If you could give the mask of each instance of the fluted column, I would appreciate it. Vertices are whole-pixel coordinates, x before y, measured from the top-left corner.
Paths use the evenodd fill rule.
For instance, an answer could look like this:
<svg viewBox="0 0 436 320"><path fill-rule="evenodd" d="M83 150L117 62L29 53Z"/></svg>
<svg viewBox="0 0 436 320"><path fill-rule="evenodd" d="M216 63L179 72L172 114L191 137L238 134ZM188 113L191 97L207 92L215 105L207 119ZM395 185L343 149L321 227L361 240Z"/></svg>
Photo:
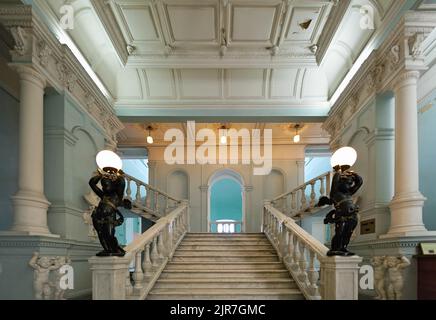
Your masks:
<svg viewBox="0 0 436 320"><path fill-rule="evenodd" d="M19 65L16 69L19 75L20 81L19 136L19 160L18 191L12 198L14 210L14 221L11 231L32 235L49 235L50 233L47 224L47 210L50 204L44 194L44 167L43 152L44 154L43 102L45 83L45 79L36 71L29 67Z"/></svg>
<svg viewBox="0 0 436 320"><path fill-rule="evenodd" d="M419 190L418 136L417 113L417 85L420 73L417 71L409 71L401 74L397 80L394 87L395 97L395 194L390 204L391 216L391 223L388 234L383 237L395 237L425 235L427 231L423 223L423 218L422 209L426 199Z"/></svg>

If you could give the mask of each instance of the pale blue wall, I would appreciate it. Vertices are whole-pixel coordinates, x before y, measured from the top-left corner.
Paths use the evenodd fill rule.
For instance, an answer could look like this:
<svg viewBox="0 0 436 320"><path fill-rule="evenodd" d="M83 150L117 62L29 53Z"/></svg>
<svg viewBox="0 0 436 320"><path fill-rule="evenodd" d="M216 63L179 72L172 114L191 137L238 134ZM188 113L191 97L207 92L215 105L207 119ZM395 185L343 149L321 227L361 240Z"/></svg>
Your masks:
<svg viewBox="0 0 436 320"><path fill-rule="evenodd" d="M305 181L308 181L321 175L330 171L331 171L330 158L331 157L306 157L305 174Z"/></svg>
<svg viewBox="0 0 436 320"><path fill-rule="evenodd" d="M419 140L419 161L420 183L420 190L427 199L423 212L423 217L426 228L430 230L436 230L436 187L435 183L436 179L436 91L434 91L432 95L428 97L418 107L419 110L425 107L426 111L418 114Z"/></svg>
<svg viewBox="0 0 436 320"><path fill-rule="evenodd" d="M214 183L211 189L210 203L211 208L210 221L222 220L229 220L242 221L242 201L241 188L240 184L233 180L229 179L223 179ZM212 227L212 232L216 232L216 229Z"/></svg>
<svg viewBox="0 0 436 320"><path fill-rule="evenodd" d="M96 169L95 158L96 154L104 148L104 135L89 116L85 113L68 97L60 94L53 93L46 95L44 103L44 120L45 140L44 159L45 167L45 193L51 204L48 215L49 227L52 232L65 238L83 241L89 241L88 232L88 226L84 224L82 217L83 212L89 206L82 197L90 191L88 181Z"/></svg>
<svg viewBox="0 0 436 320"><path fill-rule="evenodd" d="M13 222L13 211L10 197L15 194L18 188L17 182L18 170L18 128L19 102L0 87L0 103L1 107L0 126L0 149L2 152L0 171L0 230L8 230Z"/></svg>

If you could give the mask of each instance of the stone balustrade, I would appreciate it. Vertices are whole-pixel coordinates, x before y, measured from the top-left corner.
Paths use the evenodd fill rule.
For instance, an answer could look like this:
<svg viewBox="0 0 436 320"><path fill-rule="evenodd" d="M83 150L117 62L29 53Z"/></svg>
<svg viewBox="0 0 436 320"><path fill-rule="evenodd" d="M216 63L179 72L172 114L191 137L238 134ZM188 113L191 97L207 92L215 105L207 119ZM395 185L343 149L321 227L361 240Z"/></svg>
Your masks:
<svg viewBox="0 0 436 320"><path fill-rule="evenodd" d="M275 198L270 201L271 205L287 215L291 217L299 217L306 212L307 213L311 213L315 209L320 197L329 195L331 182L332 172L328 172L321 175L290 191Z"/></svg>
<svg viewBox="0 0 436 320"><path fill-rule="evenodd" d="M357 256L347 257L327 257L328 248L299 226L296 221L281 212L272 206L270 202L266 202L264 206L263 219L263 231L269 239L275 248L281 259L286 266L306 298L310 300L358 300L358 282L359 264L363 259Z"/></svg>
<svg viewBox="0 0 436 320"><path fill-rule="evenodd" d="M182 201L171 196L160 190L129 175L125 174L126 186L126 199L132 200L133 212L146 218L151 218L154 220L164 216L170 212L179 205ZM132 184L136 186L136 189L132 188Z"/></svg>
<svg viewBox="0 0 436 320"><path fill-rule="evenodd" d="M93 300L144 300L165 267L167 263L172 257L179 244L189 230L189 214L188 209L189 205L187 201L181 201L178 206L170 213L164 217L160 218L155 225L150 228L130 244L124 248L127 254L123 257L92 257L89 261L93 275L92 277L93 287Z"/></svg>

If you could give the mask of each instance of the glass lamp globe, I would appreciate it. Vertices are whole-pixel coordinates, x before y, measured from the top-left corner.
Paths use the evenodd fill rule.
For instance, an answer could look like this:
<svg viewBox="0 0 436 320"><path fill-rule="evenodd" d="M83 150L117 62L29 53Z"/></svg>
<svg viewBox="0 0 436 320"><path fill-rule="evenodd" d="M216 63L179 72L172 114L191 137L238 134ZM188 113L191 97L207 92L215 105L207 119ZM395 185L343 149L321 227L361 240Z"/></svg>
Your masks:
<svg viewBox="0 0 436 320"><path fill-rule="evenodd" d="M295 135L293 139L294 143L299 143L301 141L301 137L298 133L297 135Z"/></svg>
<svg viewBox="0 0 436 320"><path fill-rule="evenodd" d="M220 139L221 144L227 144L227 136L226 135L222 135Z"/></svg>
<svg viewBox="0 0 436 320"><path fill-rule="evenodd" d="M148 144L153 144L154 142L154 140L152 136L151 135L147 136L147 140L146 138Z"/></svg>
<svg viewBox="0 0 436 320"><path fill-rule="evenodd" d="M351 147L345 147L338 149L333 155L331 159L331 166L334 168L339 166L340 167L345 167L349 168L353 166L355 163L357 159L357 154L356 150Z"/></svg>
<svg viewBox="0 0 436 320"><path fill-rule="evenodd" d="M119 171L122 167L122 161L120 157L115 153L113 151L107 150L103 150L98 153L96 157L96 162L98 167L102 170L106 168L113 168Z"/></svg>

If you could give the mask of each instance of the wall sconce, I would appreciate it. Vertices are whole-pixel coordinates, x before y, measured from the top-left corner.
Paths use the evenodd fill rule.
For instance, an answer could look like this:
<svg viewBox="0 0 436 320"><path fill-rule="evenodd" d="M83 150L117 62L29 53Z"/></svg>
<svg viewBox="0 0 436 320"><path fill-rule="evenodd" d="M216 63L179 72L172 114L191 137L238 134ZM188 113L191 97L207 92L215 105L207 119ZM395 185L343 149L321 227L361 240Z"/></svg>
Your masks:
<svg viewBox="0 0 436 320"><path fill-rule="evenodd" d="M148 130L148 134L146 140L148 144L153 144L154 142L154 140L151 134L151 131L154 129L150 126L149 126L145 129Z"/></svg>
<svg viewBox="0 0 436 320"><path fill-rule="evenodd" d="M299 133L299 129L300 131L301 126L300 124L296 124L294 128L295 128L296 132L295 136L293 138L294 143L300 143L301 139L301 135Z"/></svg>

